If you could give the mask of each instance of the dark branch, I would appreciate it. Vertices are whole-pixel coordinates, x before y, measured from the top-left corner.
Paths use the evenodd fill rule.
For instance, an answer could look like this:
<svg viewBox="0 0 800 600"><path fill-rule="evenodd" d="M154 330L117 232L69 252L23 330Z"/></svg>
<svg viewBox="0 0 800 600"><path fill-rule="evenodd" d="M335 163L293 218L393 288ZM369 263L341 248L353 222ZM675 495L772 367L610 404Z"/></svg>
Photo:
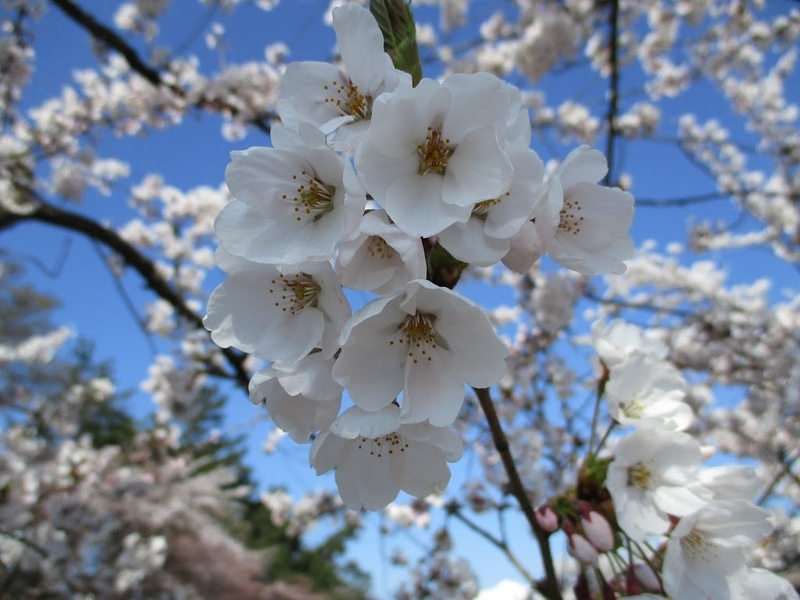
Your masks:
<svg viewBox="0 0 800 600"><path fill-rule="evenodd" d="M99 21L92 15L70 0L50 0L72 20L88 32L93 38L122 55L130 67L154 86L168 89L178 97L185 97L185 91L179 87L165 82L158 70L147 64L139 55L136 50L114 31ZM199 108L209 109L222 108L232 116L236 116L240 111L237 107L220 101L208 102L201 98L195 105ZM269 135L271 131L271 126L267 118L260 117L249 120L252 125Z"/></svg>
<svg viewBox="0 0 800 600"><path fill-rule="evenodd" d="M546 576L545 580L537 584L537 590L549 600L563 600L549 544L549 534L540 527L536 519L535 512L515 465L514 459L511 454L509 444L501 425L488 389L473 388L477 396L486 418L496 448L501 457L509 482L510 493L515 497L537 540L541 554Z"/></svg>
<svg viewBox="0 0 800 600"><path fill-rule="evenodd" d="M166 280L160 275L154 263L136 248L121 237L114 231L82 215L53 206L42 199L37 197L36 208L25 214L16 214L0 207L0 231L25 221L37 221L80 233L90 239L99 242L116 253L144 279L150 289L174 308L179 315L195 328L205 330L201 317L189 307L180 293ZM231 348L220 349L234 372L232 376L242 389L248 391L249 375L244 367L245 355Z"/></svg>
<svg viewBox="0 0 800 600"><path fill-rule="evenodd" d="M620 79L619 74L618 28L619 14L619 0L612 0L609 18L610 31L609 36L609 57L610 75L608 109L606 120L608 129L606 143L606 153L608 168L603 184L607 186L612 185L612 175L614 164L615 143L617 134L616 121L618 112Z"/></svg>
<svg viewBox="0 0 800 600"><path fill-rule="evenodd" d="M88 13L70 0L50 0L70 18L90 33L96 40L120 53L125 59L131 68L137 72L156 87L162 86L163 82L159 72L148 65L139 57L138 53L115 32L101 23Z"/></svg>

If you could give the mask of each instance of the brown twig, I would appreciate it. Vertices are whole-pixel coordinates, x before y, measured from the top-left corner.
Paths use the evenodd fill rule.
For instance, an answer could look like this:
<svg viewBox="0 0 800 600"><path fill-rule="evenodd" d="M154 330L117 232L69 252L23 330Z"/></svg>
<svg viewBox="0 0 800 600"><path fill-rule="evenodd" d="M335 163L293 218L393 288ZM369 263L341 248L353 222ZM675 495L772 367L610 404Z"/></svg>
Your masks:
<svg viewBox="0 0 800 600"><path fill-rule="evenodd" d="M502 552L506 558L528 582L532 586L536 586L536 580L522 564L512 552L506 541L495 536L490 532L473 521L462 512L460 506L457 502L451 502L445 506L448 516L454 517L471 530L480 536Z"/></svg>
<svg viewBox="0 0 800 600"><path fill-rule="evenodd" d="M615 143L617 134L616 123L619 106L619 89L620 85L618 40L619 0L612 0L609 18L610 31L609 36L609 60L610 74L608 108L606 119L608 130L606 142L606 154L608 170L602 184L608 186L612 184L612 175L614 164Z"/></svg>
<svg viewBox="0 0 800 600"><path fill-rule="evenodd" d="M510 451L508 440L503 430L488 389L482 388L473 388L479 401L487 420L494 444L502 460L504 468L508 477L510 493L515 497L535 536L539 546L545 571L545 580L537 582L537 590L549 600L563 600L549 544L549 534L540 527L536 519L535 512L521 479Z"/></svg>

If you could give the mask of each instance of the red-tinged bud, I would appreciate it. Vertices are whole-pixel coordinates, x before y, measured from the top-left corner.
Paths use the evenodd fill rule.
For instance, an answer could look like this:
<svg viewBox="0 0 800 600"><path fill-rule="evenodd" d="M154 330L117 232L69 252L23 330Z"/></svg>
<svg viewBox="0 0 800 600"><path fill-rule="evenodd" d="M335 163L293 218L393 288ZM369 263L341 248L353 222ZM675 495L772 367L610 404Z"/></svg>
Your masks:
<svg viewBox="0 0 800 600"><path fill-rule="evenodd" d="M589 511L581 520L582 528L585 536L595 547L598 551L605 552L613 550L615 546L614 534L607 520L599 513L595 511Z"/></svg>
<svg viewBox="0 0 800 600"><path fill-rule="evenodd" d="M585 565L594 567L598 567L598 559L599 555L597 549L584 537L576 532L568 536L568 550L569 554Z"/></svg>
<svg viewBox="0 0 800 600"><path fill-rule="evenodd" d="M544 505L535 510L536 521L543 530L549 533L553 533L559 529L558 516L549 505Z"/></svg>

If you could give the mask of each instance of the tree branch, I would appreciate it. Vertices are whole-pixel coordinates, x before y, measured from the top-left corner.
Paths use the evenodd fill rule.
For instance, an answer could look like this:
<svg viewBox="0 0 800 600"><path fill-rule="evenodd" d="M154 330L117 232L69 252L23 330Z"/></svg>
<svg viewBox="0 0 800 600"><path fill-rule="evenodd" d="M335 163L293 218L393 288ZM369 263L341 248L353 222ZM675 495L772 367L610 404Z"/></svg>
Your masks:
<svg viewBox="0 0 800 600"><path fill-rule="evenodd" d="M136 248L121 237L114 231L82 215L53 206L37 196L35 209L25 214L17 214L0 207L0 231L25 221L37 221L80 233L90 239L99 242L116 253L144 279L150 289L174 308L178 314L196 328L205 331L201 316L192 310L178 291L165 279L161 276L153 262ZM220 349L233 370L232 376L240 387L247 392L249 381L249 375L244 367L245 355L231 348ZM31 190L25 190L28 194L35 195Z"/></svg>
<svg viewBox="0 0 800 600"><path fill-rule="evenodd" d="M509 444L501 425L488 389L482 388L473 388L479 401L487 420L494 444L501 457L509 482L510 493L515 497L535 536L539 546L545 570L546 578L537 584L537 590L549 600L562 600L559 583L554 564L549 544L549 534L540 527L536 519L535 512L520 477L510 450Z"/></svg>
<svg viewBox="0 0 800 600"><path fill-rule="evenodd" d="M606 142L606 154L608 170L603 181L604 186L611 186L614 163L614 155L617 132L615 123L618 112L620 79L619 72L618 40L619 0L611 0L611 6L609 18L610 31L609 48L610 78L608 103L608 111L606 117L608 132Z"/></svg>
<svg viewBox="0 0 800 600"><path fill-rule="evenodd" d="M83 28L96 40L119 53L126 61L132 70L139 74L154 86L168 89L176 95L182 98L186 96L185 90L175 85L165 82L159 71L146 63L139 55L137 51L113 30L102 23L71 0L49 0L54 4L68 17ZM240 111L236 106L219 101L212 103L201 98L195 104L198 108L212 109L216 106L221 106L233 116L237 115ZM272 132L268 118L260 117L248 120L251 124L268 135Z"/></svg>
<svg viewBox="0 0 800 600"><path fill-rule="evenodd" d="M496 537L490 532L473 521L462 513L460 506L456 501L448 503L445 507L448 515L454 517L470 529L501 551L506 558L528 582L532 586L536 585L536 580L522 564L512 552L507 543L503 540ZM499 507L498 510L503 510Z"/></svg>

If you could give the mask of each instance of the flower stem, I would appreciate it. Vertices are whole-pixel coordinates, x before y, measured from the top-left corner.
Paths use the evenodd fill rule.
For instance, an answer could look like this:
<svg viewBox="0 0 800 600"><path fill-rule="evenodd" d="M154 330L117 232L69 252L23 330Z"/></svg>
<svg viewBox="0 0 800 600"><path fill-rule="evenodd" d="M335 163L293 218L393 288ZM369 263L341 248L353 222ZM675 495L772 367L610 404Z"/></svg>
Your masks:
<svg viewBox="0 0 800 600"><path fill-rule="evenodd" d="M501 457L509 482L510 493L515 497L537 540L542 558L546 576L545 580L537 584L537 590L549 600L563 600L548 540L549 534L540 527L535 516L535 511L524 487L511 454L509 444L501 425L488 389L484 388L473 388L485 415L491 432L494 444Z"/></svg>

